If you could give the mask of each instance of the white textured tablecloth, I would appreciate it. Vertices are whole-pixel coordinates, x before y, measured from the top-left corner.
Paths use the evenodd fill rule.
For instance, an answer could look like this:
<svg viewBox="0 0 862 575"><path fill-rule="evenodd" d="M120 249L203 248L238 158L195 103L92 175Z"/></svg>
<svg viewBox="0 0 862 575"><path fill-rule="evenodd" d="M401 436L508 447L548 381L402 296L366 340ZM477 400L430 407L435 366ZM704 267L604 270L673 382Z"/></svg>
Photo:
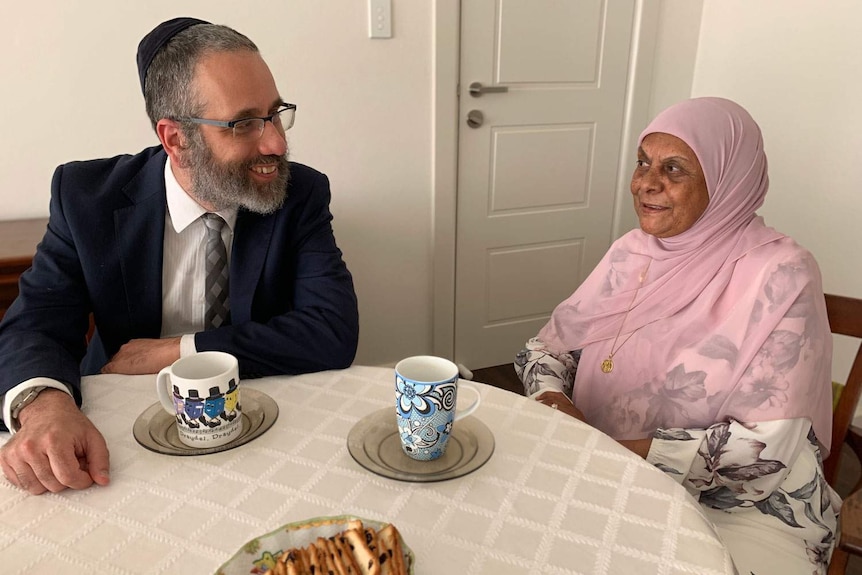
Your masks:
<svg viewBox="0 0 862 575"><path fill-rule="evenodd" d="M395 401L392 369L355 366L347 370L243 381L277 400L281 414L272 429L246 445L219 454L191 457L166 456L143 449L134 439L131 428L138 415L156 400L154 376L97 376L84 379L84 410L106 437L111 454L112 480L110 487L32 496L0 479L0 573L158 573L209 574L231 557L246 541L288 523L323 515L351 514L395 523L416 555L416 575L537 573L630 574L734 574L730 558L696 502L675 482L604 435L573 419L513 393L481 385L483 403L475 413L494 433L497 447L489 462L472 474L445 482L418 484L391 480L368 472L352 459L345 443L350 428L364 416Z"/></svg>

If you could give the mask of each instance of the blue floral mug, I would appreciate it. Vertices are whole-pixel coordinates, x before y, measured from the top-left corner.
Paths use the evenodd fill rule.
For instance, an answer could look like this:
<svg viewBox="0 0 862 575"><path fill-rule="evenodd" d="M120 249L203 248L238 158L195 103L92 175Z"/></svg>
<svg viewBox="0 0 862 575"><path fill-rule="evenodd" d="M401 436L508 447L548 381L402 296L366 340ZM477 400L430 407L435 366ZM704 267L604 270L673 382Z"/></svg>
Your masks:
<svg viewBox="0 0 862 575"><path fill-rule="evenodd" d="M457 366L449 360L432 356L414 356L401 360L395 367L395 388L397 421L402 448L405 454L414 459L426 461L437 459L445 453L454 422L473 413L478 408L481 399L478 387L463 381L459 383ZM467 388L476 393L476 400L465 409L455 412L458 388Z"/></svg>

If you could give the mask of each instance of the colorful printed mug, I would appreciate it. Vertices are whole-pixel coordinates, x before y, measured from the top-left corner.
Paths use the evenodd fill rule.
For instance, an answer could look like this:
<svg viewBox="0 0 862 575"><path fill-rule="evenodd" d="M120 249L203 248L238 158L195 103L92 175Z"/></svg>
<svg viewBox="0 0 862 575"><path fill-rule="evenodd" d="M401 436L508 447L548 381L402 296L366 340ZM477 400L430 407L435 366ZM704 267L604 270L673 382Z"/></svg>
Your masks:
<svg viewBox="0 0 862 575"><path fill-rule="evenodd" d="M156 380L156 387L160 401L165 410L175 416L179 439L188 446L206 448L223 445L241 435L242 427L238 367L237 359L232 355L223 352L207 351L182 358L160 371Z"/></svg>
<svg viewBox="0 0 862 575"><path fill-rule="evenodd" d="M458 378L459 371L457 366L449 360L432 356L415 356L401 360L395 367L395 390L397 423L403 452L413 459L428 461L436 459L444 455L455 421L474 413L482 399L477 387ZM456 413L457 395L459 388L467 388L476 393L476 400L465 409Z"/></svg>

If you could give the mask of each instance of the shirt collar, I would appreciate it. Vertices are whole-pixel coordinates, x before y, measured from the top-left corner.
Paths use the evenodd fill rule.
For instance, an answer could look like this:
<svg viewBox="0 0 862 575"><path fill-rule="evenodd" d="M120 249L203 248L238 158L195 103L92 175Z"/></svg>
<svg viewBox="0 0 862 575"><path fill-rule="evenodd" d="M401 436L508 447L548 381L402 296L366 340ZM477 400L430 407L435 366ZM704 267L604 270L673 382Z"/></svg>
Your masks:
<svg viewBox="0 0 862 575"><path fill-rule="evenodd" d="M193 199L182 187L177 180L171 168L171 161L169 156L166 161L164 175L166 190L167 207L173 227L176 233L180 233L192 223L208 211ZM237 207L214 212L223 218L233 233L237 216Z"/></svg>

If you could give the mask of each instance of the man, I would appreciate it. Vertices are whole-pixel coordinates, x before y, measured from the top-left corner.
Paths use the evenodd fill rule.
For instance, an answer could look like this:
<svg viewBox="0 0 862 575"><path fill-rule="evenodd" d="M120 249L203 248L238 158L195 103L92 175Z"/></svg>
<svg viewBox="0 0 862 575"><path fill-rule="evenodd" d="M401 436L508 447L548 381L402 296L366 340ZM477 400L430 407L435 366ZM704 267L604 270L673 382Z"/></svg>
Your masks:
<svg viewBox="0 0 862 575"><path fill-rule="evenodd" d="M296 107L282 101L270 71L251 40L231 29L188 17L162 22L140 42L137 61L148 114L161 144L136 155L61 165L53 176L49 226L29 271L22 275L19 296L0 325L0 392L3 396L3 422L15 434L0 451L0 465L8 480L34 494L109 483L109 456L103 437L80 411L80 373L153 374L182 356L205 350L221 350L237 355L242 377L309 372L350 366L358 341L358 312L352 281L332 234L328 178L307 166L288 162L285 130L291 128ZM97 329L90 343L85 340L91 312Z"/></svg>

